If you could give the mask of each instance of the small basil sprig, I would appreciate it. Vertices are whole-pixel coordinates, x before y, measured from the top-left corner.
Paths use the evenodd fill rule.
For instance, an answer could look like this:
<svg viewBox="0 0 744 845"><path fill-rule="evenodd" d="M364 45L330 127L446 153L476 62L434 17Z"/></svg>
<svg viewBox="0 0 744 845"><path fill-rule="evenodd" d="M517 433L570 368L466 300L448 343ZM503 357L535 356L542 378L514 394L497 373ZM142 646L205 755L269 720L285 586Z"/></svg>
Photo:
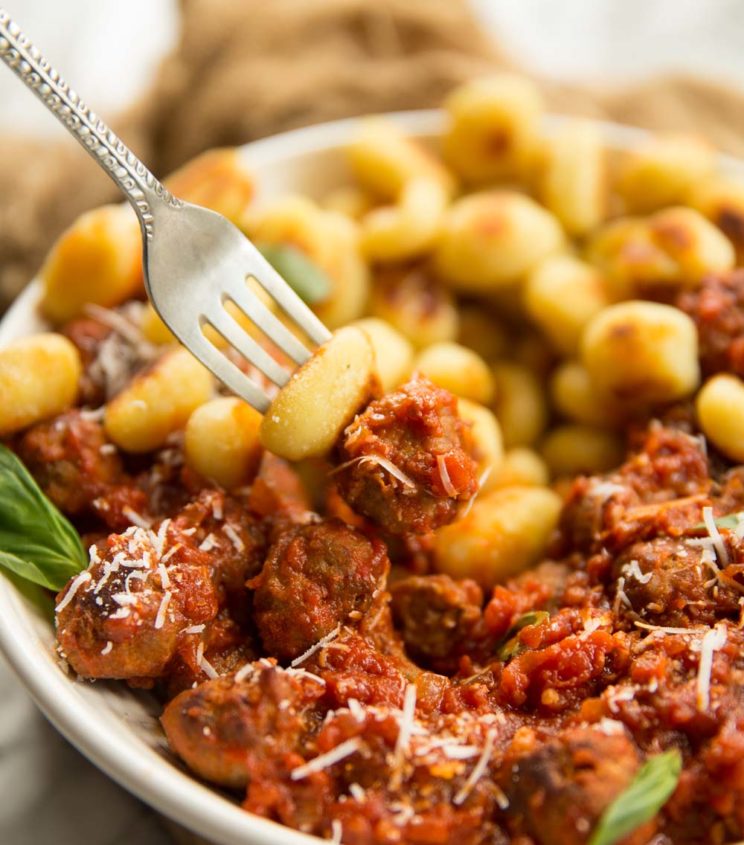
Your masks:
<svg viewBox="0 0 744 845"><path fill-rule="evenodd" d="M737 527L742 519L744 519L744 512L736 512L721 517L715 518L714 522L718 528L729 529L733 530ZM702 522L692 526L693 530L702 530L706 528L706 524Z"/></svg>
<svg viewBox="0 0 744 845"><path fill-rule="evenodd" d="M497 651L497 657L502 661L507 661L518 655L524 649L517 636L522 629L528 626L539 624L549 618L550 614L545 611L531 611L520 616L507 633Z"/></svg>
<svg viewBox="0 0 744 845"><path fill-rule="evenodd" d="M652 818L663 806L676 788L682 768L681 753L675 749L649 758L639 770L631 784L606 808L589 840L587 845L613 845Z"/></svg>
<svg viewBox="0 0 744 845"><path fill-rule="evenodd" d="M68 580L87 566L87 557L78 533L70 523L47 498L22 463L12 451L0 444L0 566L26 580L55 591L61 590Z"/></svg>
<svg viewBox="0 0 744 845"><path fill-rule="evenodd" d="M260 251L265 258L303 300L307 304L312 305L326 300L331 293L332 285L328 275L305 255L302 251L292 245L284 244L269 244L263 243L257 245Z"/></svg>

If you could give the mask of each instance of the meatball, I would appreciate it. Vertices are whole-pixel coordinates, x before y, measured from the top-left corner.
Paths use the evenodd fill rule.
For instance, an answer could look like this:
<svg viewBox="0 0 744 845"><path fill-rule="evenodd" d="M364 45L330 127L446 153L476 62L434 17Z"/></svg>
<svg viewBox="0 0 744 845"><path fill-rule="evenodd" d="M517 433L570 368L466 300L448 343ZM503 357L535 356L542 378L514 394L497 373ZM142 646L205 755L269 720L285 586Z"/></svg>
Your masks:
<svg viewBox="0 0 744 845"><path fill-rule="evenodd" d="M472 650L482 624L483 593L480 587L472 580L455 581L448 575L410 576L400 580L391 585L392 608L395 621L402 635L407 651L414 659L435 667L442 671L455 668L456 660L459 655Z"/></svg>
<svg viewBox="0 0 744 845"><path fill-rule="evenodd" d="M281 659L291 659L302 653L341 623L361 619L383 587L389 568L389 562L384 544L376 539L370 540L340 521L332 520L287 528L270 548L261 574L248 584L255 590L254 603L255 620L263 643L267 650Z"/></svg>
<svg viewBox="0 0 744 845"><path fill-rule="evenodd" d="M503 785L510 803L509 813L514 831L531 836L538 845L579 845L586 842L605 808L630 784L640 765L640 755L635 745L618 722L606 720L598 726L590 728L579 727L566 729L561 735L545 742L536 742L533 748L512 764L508 783ZM645 825L630 838L623 839L623 843L646 843L654 831Z"/></svg>
<svg viewBox="0 0 744 845"><path fill-rule="evenodd" d="M704 375L708 376L721 372L729 372L744 378L744 271L736 270L724 276L707 276L698 289L680 292L675 304L693 319L697 327L700 359Z"/></svg>
<svg viewBox="0 0 744 845"><path fill-rule="evenodd" d="M83 369L80 381L80 400L82 404L93 407L99 406L106 401L106 393L101 366L94 366L98 358L102 345L114 332L111 327L91 317L80 317L72 320L62 328L62 333L69 338L79 351Z"/></svg>
<svg viewBox="0 0 744 845"><path fill-rule="evenodd" d="M93 678L156 678L162 675L175 653L186 629L212 620L218 612L218 598L212 579L212 569L208 555L195 546L191 537L166 521L158 532L133 527L118 535L112 535L91 550L91 563L88 569L71 580L59 595L56 611L57 637L62 650L73 669L81 676Z"/></svg>
<svg viewBox="0 0 744 845"><path fill-rule="evenodd" d="M341 465L338 470L338 483L341 494L354 509L391 534L424 534L453 520L456 516L458 503L470 499L478 489L476 464L472 456L473 444L470 429L457 414L457 398L423 378L415 378L395 392L371 403L345 430L340 446Z"/></svg>
<svg viewBox="0 0 744 845"><path fill-rule="evenodd" d="M108 443L100 423L91 419L79 410L72 410L50 421L41 423L28 430L19 441L17 449L19 456L47 495L61 510L70 515L77 515L89 510L94 500L112 486L124 480L121 461L116 449Z"/></svg>
<svg viewBox="0 0 744 845"><path fill-rule="evenodd" d="M631 544L616 559L613 568L615 583L616 606L619 612L639 616L656 625L675 627L686 627L693 623L713 624L721 614L738 616L741 593L736 589L718 581L713 565L703 562L703 549L698 545L693 545L666 537L658 537L651 541Z"/></svg>
<svg viewBox="0 0 744 845"><path fill-rule="evenodd" d="M258 761L263 755L281 756L298 750L309 727L308 715L323 691L320 685L303 677L287 673L265 661L248 665L248 675L243 681L234 676L217 678L181 693L168 704L160 719L171 747L199 776L224 786L238 788L247 784Z"/></svg>

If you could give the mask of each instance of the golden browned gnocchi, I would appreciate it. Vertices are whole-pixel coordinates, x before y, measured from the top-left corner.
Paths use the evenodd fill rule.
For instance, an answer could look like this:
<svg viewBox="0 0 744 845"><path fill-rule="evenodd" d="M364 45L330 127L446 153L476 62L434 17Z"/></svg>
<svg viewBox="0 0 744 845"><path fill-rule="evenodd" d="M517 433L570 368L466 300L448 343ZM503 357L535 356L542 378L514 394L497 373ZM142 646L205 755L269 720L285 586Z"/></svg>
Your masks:
<svg viewBox="0 0 744 845"><path fill-rule="evenodd" d="M384 392L391 391L405 381L410 375L412 370L414 355L413 347L409 340L398 331L389 323L379 318L368 317L356 321L352 324L366 333L371 343L375 354L376 372Z"/></svg>
<svg viewBox="0 0 744 845"><path fill-rule="evenodd" d="M419 349L438 342L455 340L459 329L459 315L452 293L435 280L422 268L410 268L404 267L378 272L374 280L369 303L369 311L371 315L386 321Z"/></svg>
<svg viewBox="0 0 744 845"><path fill-rule="evenodd" d="M578 361L570 360L562 363L551 373L550 384L550 393L555 409L565 418L584 425L610 428L619 426L625 418L622 405L601 393L595 388L587 368Z"/></svg>
<svg viewBox="0 0 744 845"><path fill-rule="evenodd" d="M581 345L582 361L596 390L614 400L627 403L630 407L670 401L688 396L697 388L700 377L696 328L691 318L677 308L662 304L639 300L625 302L608 307L595 316L585 329Z"/></svg>
<svg viewBox="0 0 744 845"><path fill-rule="evenodd" d="M607 472L622 463L625 452L623 442L619 436L612 432L591 426L578 424L567 424L552 429L546 436L541 445L541 454L553 477L572 477L578 474L595 474Z"/></svg>
<svg viewBox="0 0 744 845"><path fill-rule="evenodd" d="M545 259L534 268L527 278L524 290L525 307L529 316L542 330L558 351L565 355L576 354L584 326L597 313L609 303L605 281L597 268L577 258L567 255L555 255Z"/></svg>
<svg viewBox="0 0 744 845"><path fill-rule="evenodd" d="M540 183L542 198L547 208L553 212L567 232L574 236L583 236L597 227L607 215L608 196L606 152L599 126L590 120L571 120L562 125L545 141L543 171Z"/></svg>
<svg viewBox="0 0 744 845"><path fill-rule="evenodd" d="M744 262L744 179L731 177L713 176L694 184L687 195L686 202L718 227L728 239L735 249L738 267Z"/></svg>
<svg viewBox="0 0 744 845"><path fill-rule="evenodd" d="M476 79L461 86L452 93L444 103L448 121L442 141L445 158L459 176L469 183L483 183L505 178L524 176L533 162L539 142L539 124L543 109L542 98L536 86L525 78L508 74L499 74L491 77Z"/></svg>
<svg viewBox="0 0 744 845"><path fill-rule="evenodd" d="M420 178L409 181L402 190L398 204L373 209L361 219L361 250L369 260L383 262L402 261L420 256L431 249L439 233L448 199L446 189L436 180Z"/></svg>
<svg viewBox="0 0 744 845"><path fill-rule="evenodd" d="M714 152L710 145L698 137L678 134L658 134L653 136L637 150L628 154L618 181L618 190L626 205L627 210L633 213L647 213L686 201L688 191L697 182L709 176L714 169Z"/></svg>
<svg viewBox="0 0 744 845"><path fill-rule="evenodd" d="M494 190L469 195L454 202L445 215L440 237L435 248L433 260L438 275L456 290L472 293L483 293L519 282L542 259L565 246L563 232L556 218L532 199L515 191Z"/></svg>
<svg viewBox="0 0 744 845"><path fill-rule="evenodd" d="M733 246L719 229L690 207L675 206L656 213L647 218L622 218L601 229L589 243L587 257L602 270L607 280L609 293L616 300L628 298L662 287L696 287L707 273L726 272L734 266L735 256Z"/></svg>
<svg viewBox="0 0 744 845"><path fill-rule="evenodd" d="M701 429L707 438L728 458L737 462L744 462L744 382L736 376L725 374L719 374L707 381L699 392L696 399L696 410Z"/></svg>
<svg viewBox="0 0 744 845"><path fill-rule="evenodd" d="M180 198L192 203L209 208L223 215L235 223L239 224L254 195L255 189L254 179L239 149L233 148L222 148L207 151L186 164L165 180L166 187Z"/></svg>
<svg viewBox="0 0 744 845"><path fill-rule="evenodd" d="M496 365L493 370L496 396L494 408L502 430L505 447L510 448L516 446L529 446L535 443L543 432L548 422L548 411L544 388L531 369L519 364L503 362Z"/></svg>
<svg viewBox="0 0 744 845"><path fill-rule="evenodd" d="M201 476L212 480L225 489L232 489L250 482L258 467L262 451L259 434L262 417L257 411L243 401L233 397L219 397L202 404L191 413L185 429L184 451L187 465Z"/></svg>
<svg viewBox="0 0 744 845"><path fill-rule="evenodd" d="M396 201L407 184L416 179L438 182L449 195L455 186L450 172L422 144L410 138L393 123L373 118L363 121L348 147L348 156L353 175L364 189L384 200Z"/></svg>
<svg viewBox="0 0 744 845"><path fill-rule="evenodd" d="M531 449L524 447L515 447L505 452L500 463L483 484L483 489L487 491L496 488L516 486L547 486L549 479L549 472L546 463L538 453Z"/></svg>
<svg viewBox="0 0 744 845"><path fill-rule="evenodd" d="M562 504L561 499L555 492L544 487L532 486L511 486L498 489L476 499L469 513L454 523L437 531L434 542L435 568L456 578L472 578L488 589L496 583L512 577L537 562L543 554L549 539L557 524Z"/></svg>
<svg viewBox="0 0 744 845"><path fill-rule="evenodd" d="M154 365L135 376L131 382L105 406L104 427L111 441L127 452L139 453L151 451L163 445L170 434L184 428L193 411L210 399L214 388L212 375L186 350L179 348L165 352Z"/></svg>
<svg viewBox="0 0 744 845"><path fill-rule="evenodd" d="M43 333L14 341L0 351L0 436L11 434L35 423L60 413L72 406L76 398L82 369L78 350L68 339L59 334Z"/></svg>
<svg viewBox="0 0 744 845"><path fill-rule="evenodd" d="M494 395L494 379L488 364L472 350L454 342L440 342L428 346L417 355L413 363L413 369L422 373L435 383L458 396L483 404L490 404Z"/></svg>
<svg viewBox="0 0 744 845"><path fill-rule="evenodd" d="M39 273L42 289L40 306L43 314L54 324L59 324L82 314L85 304L92 303L107 307L115 306L143 291L142 262L142 240L139 224L131 208L123 205L108 205L87 212L78 218L57 240L49 253Z"/></svg>
<svg viewBox="0 0 744 845"><path fill-rule="evenodd" d="M264 448L291 461L325 454L331 450L343 430L363 404L371 398L376 387L375 360L374 350L366 333L357 327L349 326L339 330L301 367L295 372L288 383L277 394L261 423L260 438Z"/></svg>

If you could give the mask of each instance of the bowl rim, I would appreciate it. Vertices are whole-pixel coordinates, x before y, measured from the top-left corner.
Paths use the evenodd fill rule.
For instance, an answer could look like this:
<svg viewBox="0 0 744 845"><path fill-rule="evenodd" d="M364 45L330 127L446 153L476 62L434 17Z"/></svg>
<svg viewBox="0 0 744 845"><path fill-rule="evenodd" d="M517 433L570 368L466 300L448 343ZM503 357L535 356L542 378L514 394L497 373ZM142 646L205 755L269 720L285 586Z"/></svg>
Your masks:
<svg viewBox="0 0 744 845"><path fill-rule="evenodd" d="M10 624L27 618L28 612L16 587L6 578L0 576L0 649L37 705L62 735L108 776L140 799L168 817L218 845L249 843L256 845L312 845L323 840L247 812L214 789L181 770L151 748L127 743L118 733L106 730L106 719L97 718L94 706L75 692L75 685L61 670L52 656L38 646L36 639L28 633L28 624ZM239 146L240 156L255 169L260 181L260 169L299 155L303 156L341 149L363 117L352 117L293 130ZM0 345L27 333L18 329L34 313L40 294L40 284L34 279L8 310L0 323ZM420 138L435 137L441 133L445 116L440 109L382 113L380 117L394 122L404 130ZM633 149L653 135L650 131L615 123L586 118L599 126L609 147L619 149ZM744 161L719 152L717 159L719 170L732 175L744 176ZM548 115L543 121L549 133L576 116Z"/></svg>

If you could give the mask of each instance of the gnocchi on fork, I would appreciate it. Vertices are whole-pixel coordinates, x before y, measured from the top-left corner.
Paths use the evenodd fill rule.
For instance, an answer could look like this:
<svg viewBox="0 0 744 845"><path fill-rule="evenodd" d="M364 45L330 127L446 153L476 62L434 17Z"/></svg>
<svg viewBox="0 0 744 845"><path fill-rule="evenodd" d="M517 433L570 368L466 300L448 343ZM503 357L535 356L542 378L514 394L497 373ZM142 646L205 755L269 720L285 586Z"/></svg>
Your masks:
<svg viewBox="0 0 744 845"><path fill-rule="evenodd" d="M298 365L310 359L311 351L268 306L248 282L253 280L313 344L322 344L330 338L330 332L239 229L217 212L183 201L167 190L96 114L89 109L5 12L0 8L0 57L52 112L116 183L136 212L142 230L144 279L148 296L167 327L221 382L263 414L270 406L270 398L262 386L248 376L205 335L205 328L210 327L272 383L282 388L292 374L243 329L227 305L243 313L263 334Z"/></svg>

